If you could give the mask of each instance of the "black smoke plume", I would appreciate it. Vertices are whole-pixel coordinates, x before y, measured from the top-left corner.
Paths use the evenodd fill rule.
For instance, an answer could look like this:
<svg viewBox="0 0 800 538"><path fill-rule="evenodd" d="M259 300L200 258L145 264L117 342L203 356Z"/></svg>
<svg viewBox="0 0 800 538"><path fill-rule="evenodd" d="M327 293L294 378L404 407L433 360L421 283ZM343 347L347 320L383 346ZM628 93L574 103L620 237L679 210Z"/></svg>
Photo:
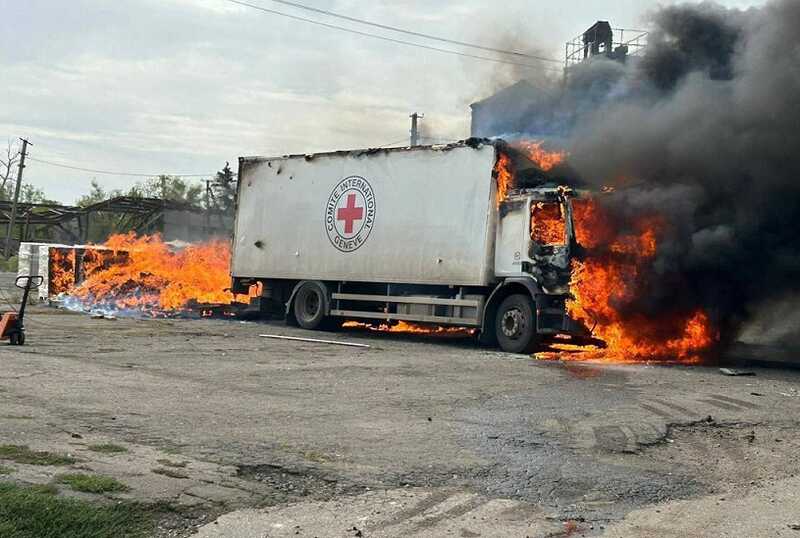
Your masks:
<svg viewBox="0 0 800 538"><path fill-rule="evenodd" d="M800 286L800 1L775 0L759 8L738 11L711 4L669 6L657 12L647 52L642 59L623 65L605 59L578 66L559 96L530 111L528 136L559 136L570 152L570 163L585 183L619 186L618 194L607 199L608 209L623 223L647 214L661 214L668 220L667 232L643 280L647 284L636 299L620 308L656 315L704 308L718 324L723 344L735 338L743 322L761 307L783 297L796 296Z"/></svg>

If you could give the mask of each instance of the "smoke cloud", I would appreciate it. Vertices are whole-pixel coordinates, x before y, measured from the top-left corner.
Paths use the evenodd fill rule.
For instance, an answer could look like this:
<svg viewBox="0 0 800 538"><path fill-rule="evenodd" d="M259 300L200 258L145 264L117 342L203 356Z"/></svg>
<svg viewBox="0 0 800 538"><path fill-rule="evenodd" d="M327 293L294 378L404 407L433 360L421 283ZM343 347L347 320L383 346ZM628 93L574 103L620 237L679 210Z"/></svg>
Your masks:
<svg viewBox="0 0 800 538"><path fill-rule="evenodd" d="M670 6L655 13L654 28L645 57L625 65L604 59L578 66L559 95L529 112L526 136L560 138L570 152L570 163L584 183L617 186L619 192L604 203L621 223L649 214L661 214L667 221L664 237L643 281L648 284L635 299L621 308L647 313L688 312L701 307L717 321L724 344L737 336L743 322L772 302L800 292L800 86L800 1L776 0L760 8L733 10L711 4Z"/></svg>

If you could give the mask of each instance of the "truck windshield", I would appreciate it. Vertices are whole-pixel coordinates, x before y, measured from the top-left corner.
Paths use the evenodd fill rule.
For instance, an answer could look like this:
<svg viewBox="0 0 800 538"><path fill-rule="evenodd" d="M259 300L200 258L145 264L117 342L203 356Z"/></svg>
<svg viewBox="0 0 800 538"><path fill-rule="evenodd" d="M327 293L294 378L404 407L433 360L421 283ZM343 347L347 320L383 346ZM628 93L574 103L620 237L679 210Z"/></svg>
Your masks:
<svg viewBox="0 0 800 538"><path fill-rule="evenodd" d="M567 244L566 221L563 205L559 202L536 202L531 205L531 240L542 245L548 245L559 246Z"/></svg>

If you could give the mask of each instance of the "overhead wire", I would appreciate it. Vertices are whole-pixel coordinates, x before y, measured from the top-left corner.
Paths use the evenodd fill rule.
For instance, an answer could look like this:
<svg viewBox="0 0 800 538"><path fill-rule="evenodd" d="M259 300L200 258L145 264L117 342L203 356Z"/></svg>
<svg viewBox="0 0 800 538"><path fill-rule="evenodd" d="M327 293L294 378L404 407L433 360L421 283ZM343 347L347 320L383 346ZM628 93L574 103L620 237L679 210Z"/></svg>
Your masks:
<svg viewBox="0 0 800 538"><path fill-rule="evenodd" d="M270 0L273 2L345 20L382 29L446 43L502 54L541 61L559 64L563 64L563 60L550 58L518 51L502 49L468 42L460 41L424 33L379 23L346 15L288 0Z"/></svg>
<svg viewBox="0 0 800 538"><path fill-rule="evenodd" d="M212 177L215 174L185 174L159 173L152 174L128 172L100 170L64 164L28 156L27 158L32 161L51 166L80 171L99 174L122 176L147 178L158 177L163 175L172 177L193 178Z"/></svg>
<svg viewBox="0 0 800 538"><path fill-rule="evenodd" d="M519 66L535 70L544 70L562 73L563 69L550 67L545 67L498 58L494 58L436 47L362 31L299 16L290 14L240 0L224 0L224 1L257 10L263 12L332 29L389 42L438 52L463 57L496 63Z"/></svg>

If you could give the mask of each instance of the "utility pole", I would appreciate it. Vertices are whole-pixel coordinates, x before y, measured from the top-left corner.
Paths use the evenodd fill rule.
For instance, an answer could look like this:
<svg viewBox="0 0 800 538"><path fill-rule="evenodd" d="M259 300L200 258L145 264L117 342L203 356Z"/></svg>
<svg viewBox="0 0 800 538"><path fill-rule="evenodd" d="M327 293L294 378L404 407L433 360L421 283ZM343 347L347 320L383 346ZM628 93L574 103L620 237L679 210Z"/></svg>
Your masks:
<svg viewBox="0 0 800 538"><path fill-rule="evenodd" d="M416 112L410 116L411 120L410 143L411 146L419 146L419 120L424 118L424 114L420 114Z"/></svg>
<svg viewBox="0 0 800 538"><path fill-rule="evenodd" d="M205 201L205 222L206 232L207 234L210 227L211 201L211 180L206 180Z"/></svg>
<svg viewBox="0 0 800 538"><path fill-rule="evenodd" d="M29 141L25 139L19 138L22 142L20 161L18 167L18 171L14 194L10 219L8 224L5 244L4 255L7 260L10 257L12 233L15 225L23 174Z"/></svg>

